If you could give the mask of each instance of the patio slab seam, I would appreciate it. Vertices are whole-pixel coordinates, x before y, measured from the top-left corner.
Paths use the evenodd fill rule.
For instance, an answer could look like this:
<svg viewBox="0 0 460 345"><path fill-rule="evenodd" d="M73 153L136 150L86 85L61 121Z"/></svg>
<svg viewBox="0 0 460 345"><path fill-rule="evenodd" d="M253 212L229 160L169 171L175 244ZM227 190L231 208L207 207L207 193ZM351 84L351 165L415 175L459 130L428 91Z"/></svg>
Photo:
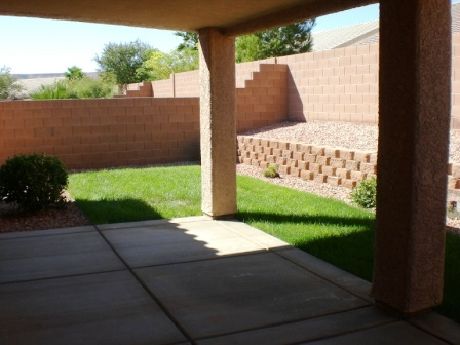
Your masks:
<svg viewBox="0 0 460 345"><path fill-rule="evenodd" d="M317 272L309 269L293 260L282 255L281 255L276 251L272 252L279 257L297 266L323 280L333 285L362 300L370 305L375 304L371 300L371 298L366 298L359 293L345 287L338 282L335 281L329 278L323 276Z"/></svg>
<svg viewBox="0 0 460 345"><path fill-rule="evenodd" d="M458 345L458 342L454 342L456 341L454 340L449 339L449 337L442 336L437 332L433 331L428 327L424 327L417 323L417 322L407 318L406 322L410 324L413 327L433 337L450 345ZM434 313L436 312L431 312Z"/></svg>
<svg viewBox="0 0 460 345"><path fill-rule="evenodd" d="M97 231L94 227L94 225L86 225L88 226L83 226L63 228L50 229L30 231L17 231L2 233L0 233L0 241L16 240L17 239L37 237L46 237L62 235L67 235L79 233L83 233Z"/></svg>
<svg viewBox="0 0 460 345"><path fill-rule="evenodd" d="M135 266L127 265L134 270L148 268L162 267L166 266L183 265L193 263L203 262L210 261L216 261L234 257L256 256L257 255L269 253L269 251L265 249L261 249L260 251L247 252L237 253L228 254L216 257L211 257L196 259L185 261L174 262L155 264L149 265Z"/></svg>
<svg viewBox="0 0 460 345"><path fill-rule="evenodd" d="M282 253L291 249L297 249L296 247L273 236L264 232L259 229L252 227L243 222L236 220L236 222L243 224L256 230L264 234L249 236L251 235L245 235L244 232L235 230L232 226L230 226L224 221L219 221L219 225L220 224L230 231L238 235L243 237L247 240L266 248L268 252L274 253L276 255L286 260L324 280L363 300L373 305L373 299L369 296L364 296L360 293L353 290L343 285L339 282L320 274L319 272L308 268L291 258L282 255ZM261 237L261 236L274 238L273 239L284 246L271 246L262 240L259 241L256 239ZM344 271L348 276L354 278L359 278L348 272ZM316 258L317 260L322 261L321 259Z"/></svg>
<svg viewBox="0 0 460 345"><path fill-rule="evenodd" d="M393 323L395 323L399 321L401 321L396 319L396 320L385 321L380 323L376 325L364 327L358 329L347 331L337 333L333 335L328 336L324 336L311 339L305 341L293 342L295 343L285 344L286 345L299 345L306 344L319 341L336 338L350 334L358 333L361 332L377 328Z"/></svg>
<svg viewBox="0 0 460 345"><path fill-rule="evenodd" d="M117 272L128 271L130 271L125 268L121 269L107 270L93 272L81 273L64 275L60 275L45 277L28 279L20 280L16 280L0 282L0 286L4 285L13 284L17 284L33 282L43 281L55 279L66 278L71 278L85 276Z"/></svg>
<svg viewBox="0 0 460 345"><path fill-rule="evenodd" d="M106 224L93 224L101 231L114 230L118 230L131 228L135 228L145 226L150 226L154 227L163 225L168 224L177 224L199 222L212 222L213 220L212 218L205 216L194 216L192 217L177 218L165 219L159 219L142 221L134 222L129 222Z"/></svg>
<svg viewBox="0 0 460 345"><path fill-rule="evenodd" d="M98 225L94 225L97 231L108 245L114 253L127 269L128 271L136 280L142 287L149 296L159 307L166 316L176 327L185 338L192 345L196 345L193 339L172 314L153 292L151 291L145 283L127 263L116 250L112 244L104 234Z"/></svg>
<svg viewBox="0 0 460 345"><path fill-rule="evenodd" d="M389 322L385 322L381 324L374 327L370 327L353 331L347 332L342 333L344 334L337 334L329 336L325 336L319 339L314 340L310 340L302 342L297 342L293 344L288 345L299 345L315 343L321 342L325 340L338 339L344 336L355 334L368 331L373 329L377 329L383 327L393 324L403 323L410 327L411 327L421 332L421 330L414 326L409 322L405 320L399 319L401 320L396 320ZM437 340L447 345L448 344L452 344L438 337L433 337ZM425 334L432 336L431 334L422 331Z"/></svg>
<svg viewBox="0 0 460 345"><path fill-rule="evenodd" d="M275 322L262 326L249 328L241 330L231 332L227 332L208 336L200 337L195 338L194 340L200 342L200 341L209 340L217 338L246 333L254 331L258 331L295 323L305 321L313 320L345 313L362 309L369 308L369 305L361 306L338 311L330 312L316 315L309 317L298 318L280 322ZM354 331L344 332L328 337L320 337L310 341L315 341L329 338L350 333L353 333L369 329L375 328L394 322L401 321L398 319L391 319L393 320L383 321L378 324L361 328ZM305 343L305 339L302 341L284 345L292 345Z"/></svg>

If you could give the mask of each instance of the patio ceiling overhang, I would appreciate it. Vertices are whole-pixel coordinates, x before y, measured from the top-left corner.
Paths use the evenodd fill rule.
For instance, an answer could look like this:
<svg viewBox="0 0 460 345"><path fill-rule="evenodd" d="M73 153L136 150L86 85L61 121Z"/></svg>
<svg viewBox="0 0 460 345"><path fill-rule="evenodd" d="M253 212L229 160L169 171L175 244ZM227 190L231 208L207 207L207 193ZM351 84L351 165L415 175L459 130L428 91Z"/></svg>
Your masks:
<svg viewBox="0 0 460 345"><path fill-rule="evenodd" d="M34 0L20 1L10 0L0 2L0 15L29 16L98 23L187 31L196 31L201 28L214 27L229 35L235 35L288 24L305 19L369 4L379 2L375 0L264 0L210 0L140 0L136 1L116 0L76 0L72 1L52 0Z"/></svg>

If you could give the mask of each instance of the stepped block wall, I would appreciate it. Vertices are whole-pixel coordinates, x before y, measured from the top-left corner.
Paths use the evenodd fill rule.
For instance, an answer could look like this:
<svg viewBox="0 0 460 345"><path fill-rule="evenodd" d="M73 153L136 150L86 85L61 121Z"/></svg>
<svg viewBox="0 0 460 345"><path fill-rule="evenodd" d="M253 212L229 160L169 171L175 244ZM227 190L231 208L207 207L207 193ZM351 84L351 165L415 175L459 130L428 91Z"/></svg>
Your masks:
<svg viewBox="0 0 460 345"><path fill-rule="evenodd" d="M0 102L0 164L13 155L24 153L44 153L59 156L69 168L99 168L130 165L140 165L182 161L199 160L199 98L128 98L94 100L26 101ZM237 129L240 131L276 123L283 119L287 111L286 89L287 83L285 66L269 65L261 65L260 71L253 73L253 79L243 88L236 89Z"/></svg>

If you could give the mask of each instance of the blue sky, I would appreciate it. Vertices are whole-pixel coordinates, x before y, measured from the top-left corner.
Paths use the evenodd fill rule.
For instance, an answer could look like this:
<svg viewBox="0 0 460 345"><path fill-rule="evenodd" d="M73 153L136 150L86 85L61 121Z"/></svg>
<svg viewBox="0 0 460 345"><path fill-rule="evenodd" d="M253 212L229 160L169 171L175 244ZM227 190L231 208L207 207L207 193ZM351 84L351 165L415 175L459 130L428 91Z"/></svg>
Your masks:
<svg viewBox="0 0 460 345"><path fill-rule="evenodd" d="M85 72L95 71L98 67L93 60L95 55L101 52L105 44L109 42L127 42L139 39L163 51L169 51L177 47L181 40L171 31L135 28L119 26L70 22L54 20L30 18L0 16L0 32L2 32L2 48L0 52L0 66L6 66L10 68L12 73L54 73L63 72L69 67L75 65L81 67ZM317 24L314 30L319 31L376 20L379 13L378 5L371 5L317 18Z"/></svg>

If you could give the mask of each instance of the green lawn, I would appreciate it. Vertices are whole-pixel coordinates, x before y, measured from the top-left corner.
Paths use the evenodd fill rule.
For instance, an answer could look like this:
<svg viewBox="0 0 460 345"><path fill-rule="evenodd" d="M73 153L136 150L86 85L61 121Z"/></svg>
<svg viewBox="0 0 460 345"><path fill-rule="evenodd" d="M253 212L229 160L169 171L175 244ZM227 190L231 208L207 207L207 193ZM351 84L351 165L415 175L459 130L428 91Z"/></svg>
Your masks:
<svg viewBox="0 0 460 345"><path fill-rule="evenodd" d="M238 218L245 222L284 240L322 259L368 280L372 280L374 215L368 211L353 207L336 200L319 197L311 194L269 184L253 178L238 176ZM70 191L80 207L92 222L97 224L200 215L200 171L198 166L173 166L171 167L119 169L78 173L70 175ZM438 310L460 322L460 237L449 234L447 244L445 302Z"/></svg>
<svg viewBox="0 0 460 345"><path fill-rule="evenodd" d="M116 169L93 171L69 175L70 192L87 217L95 224L112 223L200 215L200 169L196 166L175 166L173 167Z"/></svg>

